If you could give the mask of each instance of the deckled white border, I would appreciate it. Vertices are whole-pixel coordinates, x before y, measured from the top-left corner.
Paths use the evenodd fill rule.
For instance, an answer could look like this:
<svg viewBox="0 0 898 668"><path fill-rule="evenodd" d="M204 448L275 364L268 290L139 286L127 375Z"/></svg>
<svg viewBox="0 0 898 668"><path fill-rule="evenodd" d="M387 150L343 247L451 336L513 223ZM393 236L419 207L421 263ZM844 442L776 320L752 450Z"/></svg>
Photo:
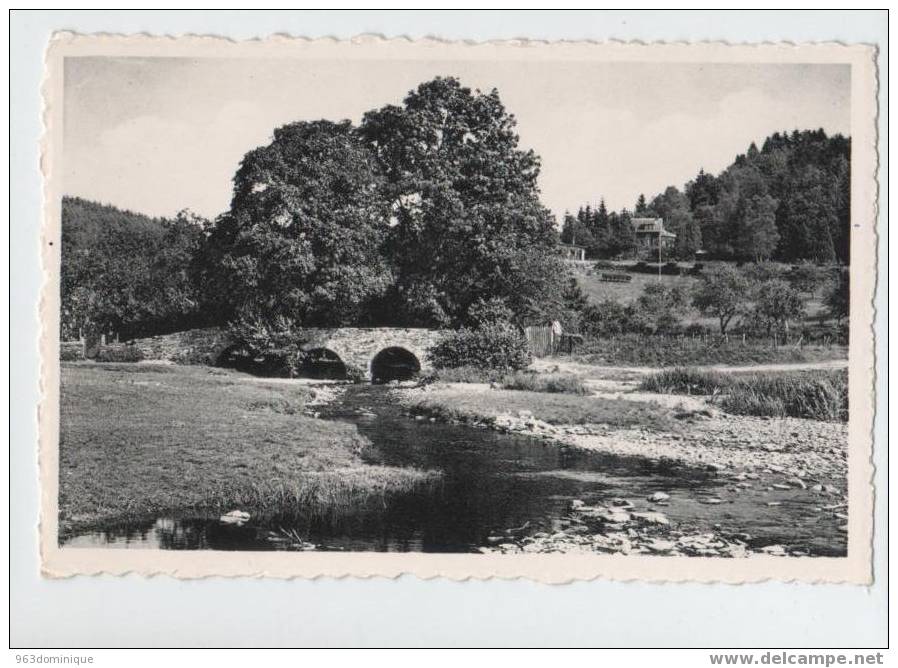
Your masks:
<svg viewBox="0 0 898 668"><path fill-rule="evenodd" d="M45 135L42 148L42 168L45 178L45 214L42 253L45 281L41 305L42 401L39 413L42 496L41 531L42 573L53 578L81 574L164 573L179 577L233 576L276 577L396 577L403 574L454 579L527 578L551 584L598 578L663 582L686 581L738 583L776 580L870 584L872 580L872 527L873 309L876 257L876 52L873 47L832 44L776 44L732 45L716 42L670 44L512 41L496 42L449 42L437 39L386 39L368 34L348 40L295 38L282 36L240 42L220 37L91 36L57 33L48 48L44 86ZM60 185L53 166L59 164L62 127L62 61L67 56L102 56L345 59L515 60L845 63L851 65L852 207L852 315L850 327L849 517L848 556L844 558L783 558L758 556L747 559L597 555L437 555L433 554L131 551L57 547L58 420L59 245Z"/></svg>

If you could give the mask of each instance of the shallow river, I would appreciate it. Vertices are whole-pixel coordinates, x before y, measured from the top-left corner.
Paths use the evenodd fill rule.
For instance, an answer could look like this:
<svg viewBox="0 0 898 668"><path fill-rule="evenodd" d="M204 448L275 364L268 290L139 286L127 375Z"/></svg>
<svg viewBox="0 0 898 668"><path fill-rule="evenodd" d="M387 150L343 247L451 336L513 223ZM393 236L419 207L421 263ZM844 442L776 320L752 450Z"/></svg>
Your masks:
<svg viewBox="0 0 898 668"><path fill-rule="evenodd" d="M742 495L725 505L704 505L702 498L717 496L728 498L722 491L729 482L708 471L564 448L534 439L460 425L413 420L389 400L388 389L375 386L351 386L338 404L329 407L324 417L352 422L372 443L363 456L372 463L441 470L441 479L412 493L371 502L348 513L319 517L271 516L239 526L223 524L216 517L165 517L140 523L121 525L71 537L67 546L178 549L259 550L285 549L289 543L276 538L288 533L324 550L467 552L489 544L489 538L519 527L524 532L557 531L574 498L590 504L621 496L648 510L647 497L658 490L670 494L669 505L661 508L674 525L697 532L713 530L750 533L749 546L780 545L808 550L812 555L844 555L844 538L836 533L833 522L823 522L814 507L820 503L807 495L786 495L781 505L771 509L753 495Z"/></svg>

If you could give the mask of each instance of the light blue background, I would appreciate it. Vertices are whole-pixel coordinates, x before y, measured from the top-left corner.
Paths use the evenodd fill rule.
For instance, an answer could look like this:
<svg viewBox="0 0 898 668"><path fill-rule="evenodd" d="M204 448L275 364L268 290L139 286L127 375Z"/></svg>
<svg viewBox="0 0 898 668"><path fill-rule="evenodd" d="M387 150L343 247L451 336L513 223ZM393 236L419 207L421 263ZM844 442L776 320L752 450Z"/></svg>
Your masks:
<svg viewBox="0 0 898 668"><path fill-rule="evenodd" d="M886 645L886 494L876 497L876 583L873 588L769 583L745 586L595 582L558 586L503 581L458 583L414 578L335 581L224 580L180 581L166 577L103 577L48 581L40 579L36 529L38 516L36 405L38 400L37 303L41 276L38 257L41 214L41 186L38 163L43 49L52 30L169 34L192 33L248 38L276 33L347 37L362 33L476 39L508 38L769 41L825 41L861 42L880 45L880 155L886 157L887 81L887 17L885 12L699 12L579 11L549 12L301 11L291 12L133 11L14 11L11 16L10 254L11 258L11 508L11 643L12 647L201 646L600 646L872 647ZM880 225L877 352L876 486L885 490L887 427L886 391L887 231ZM881 220L887 220L886 187L881 188ZM883 165L879 183L887 184L887 165Z"/></svg>

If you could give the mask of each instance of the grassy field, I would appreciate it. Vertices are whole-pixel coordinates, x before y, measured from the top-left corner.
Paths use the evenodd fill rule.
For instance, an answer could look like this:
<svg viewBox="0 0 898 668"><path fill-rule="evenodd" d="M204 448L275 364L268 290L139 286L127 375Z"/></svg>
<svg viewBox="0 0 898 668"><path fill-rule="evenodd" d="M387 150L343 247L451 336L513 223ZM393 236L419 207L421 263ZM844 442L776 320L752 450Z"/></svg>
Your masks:
<svg viewBox="0 0 898 668"><path fill-rule="evenodd" d="M60 463L60 529L63 534L79 528L90 528L106 521L148 517L168 512L246 510L253 513L276 511L331 512L373 496L410 489L434 474L413 469L367 465L360 456L367 444L352 425L304 416L303 410L314 391L298 385L252 378L238 373L202 367L62 363Z"/></svg>
<svg viewBox="0 0 898 668"><path fill-rule="evenodd" d="M592 276L578 271L575 275L580 286L593 303L609 299L621 302L629 302L638 298L642 293L645 285L660 281L657 275L632 272L627 272L620 268L614 272L624 273L632 277L630 282L624 283L602 281L600 277L601 272L595 272ZM667 287L679 286L685 290L691 290L698 279L692 276L676 276L662 275L660 280Z"/></svg>
<svg viewBox="0 0 898 668"><path fill-rule="evenodd" d="M566 394L509 390L491 390L487 392L473 393L454 388L436 388L411 406L412 412L448 420L469 421L491 421L503 414L517 415L521 411L529 411L535 418L551 424L607 424L614 427L628 427L639 426L661 430L669 430L673 425L673 420L661 407L649 402L630 401L622 399L606 399L598 400L592 397Z"/></svg>
<svg viewBox="0 0 898 668"><path fill-rule="evenodd" d="M652 392L682 394L721 395L719 404L723 410L735 414L778 417L795 417L831 421L848 421L848 370L826 370L778 373L727 374L684 368L676 368L654 374L641 382L641 389Z"/></svg>

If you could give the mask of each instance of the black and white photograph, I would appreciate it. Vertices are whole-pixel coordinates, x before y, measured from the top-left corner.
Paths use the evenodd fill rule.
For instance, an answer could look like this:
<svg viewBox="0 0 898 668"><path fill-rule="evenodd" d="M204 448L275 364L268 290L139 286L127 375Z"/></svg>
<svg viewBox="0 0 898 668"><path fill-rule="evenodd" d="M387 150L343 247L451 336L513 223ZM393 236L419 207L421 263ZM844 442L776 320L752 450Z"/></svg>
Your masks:
<svg viewBox="0 0 898 668"><path fill-rule="evenodd" d="M58 375L58 448L50 465L50 551L78 560L127 558L131 554L276 553L280 560L353 553L467 555L472 568L541 554L600 572L608 564L718 563L766 565L796 561L792 576L857 557L868 574L869 484L863 477L870 443L871 256L868 188L870 141L856 95L870 79L863 50L770 51L768 57L706 45L707 57L677 49L591 45L599 57L570 57L547 46L466 53L463 45L397 45L398 57L377 40L355 45L278 42L271 51L206 42L191 52L122 38L92 51L71 37L61 40L50 90L51 226L44 254L57 277L46 314L56 358L44 362Z"/></svg>

